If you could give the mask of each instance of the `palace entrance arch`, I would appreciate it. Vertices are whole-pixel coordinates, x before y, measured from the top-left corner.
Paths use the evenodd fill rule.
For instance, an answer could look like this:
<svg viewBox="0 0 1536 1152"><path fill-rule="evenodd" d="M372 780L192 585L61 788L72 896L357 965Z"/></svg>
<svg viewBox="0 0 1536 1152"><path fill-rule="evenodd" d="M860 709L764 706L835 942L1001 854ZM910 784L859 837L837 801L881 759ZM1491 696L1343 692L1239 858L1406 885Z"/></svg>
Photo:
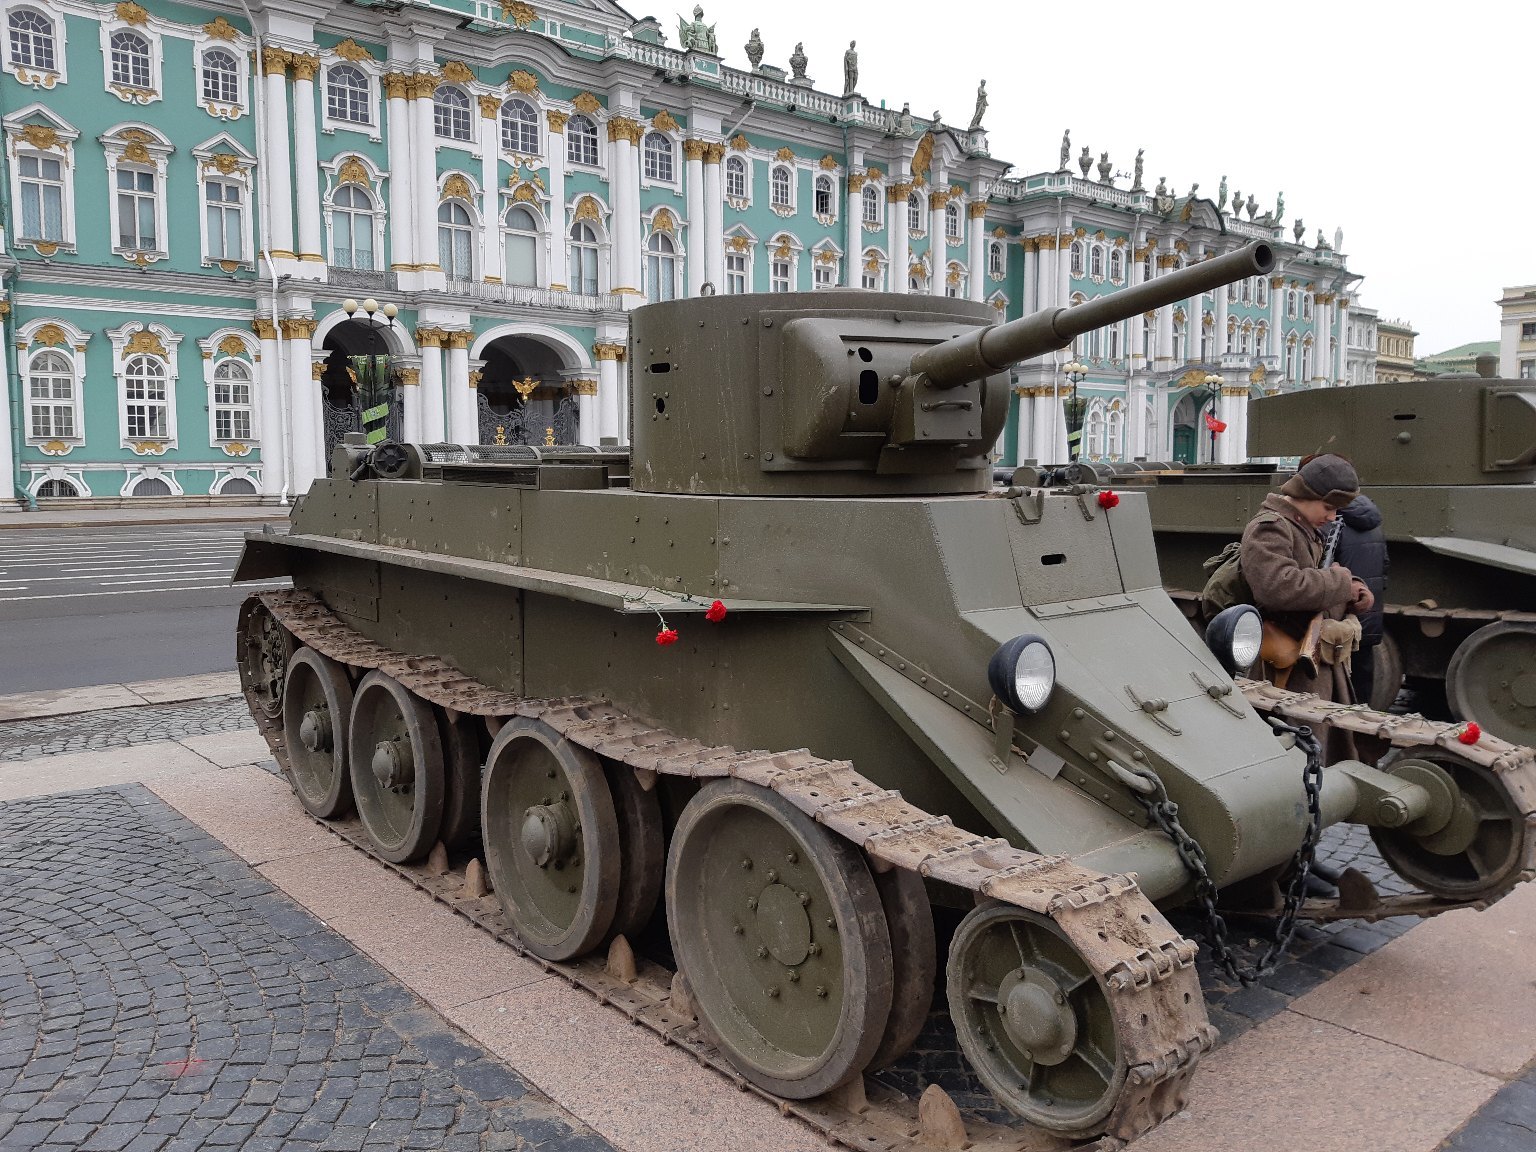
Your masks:
<svg viewBox="0 0 1536 1152"><path fill-rule="evenodd" d="M572 445L583 442L579 397L581 388L592 386L592 371L584 366L573 347L532 334L514 333L496 336L478 351L483 362L476 391L479 435L481 444Z"/></svg>

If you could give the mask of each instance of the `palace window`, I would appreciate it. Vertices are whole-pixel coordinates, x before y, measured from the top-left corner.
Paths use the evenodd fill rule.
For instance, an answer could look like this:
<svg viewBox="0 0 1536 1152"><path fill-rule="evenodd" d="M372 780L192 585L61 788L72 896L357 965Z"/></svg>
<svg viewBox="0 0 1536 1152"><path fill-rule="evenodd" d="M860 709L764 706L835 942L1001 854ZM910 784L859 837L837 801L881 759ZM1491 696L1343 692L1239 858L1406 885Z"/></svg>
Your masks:
<svg viewBox="0 0 1536 1152"><path fill-rule="evenodd" d="M1286 316L1289 318L1295 318L1297 314L1297 292L1293 289L1288 289L1286 295Z"/></svg>
<svg viewBox="0 0 1536 1152"><path fill-rule="evenodd" d="M1101 400L1094 400L1089 403L1086 419L1086 452L1091 459L1102 459L1105 454L1105 439L1106 427L1104 406Z"/></svg>
<svg viewBox="0 0 1536 1152"><path fill-rule="evenodd" d="M1117 460L1124 455L1124 436L1125 414L1117 399L1110 407L1107 418L1107 432L1106 455Z"/></svg>
<svg viewBox="0 0 1536 1152"><path fill-rule="evenodd" d="M866 184L861 192L862 222L866 224L878 226L881 222L881 209L882 197L878 186Z"/></svg>
<svg viewBox="0 0 1536 1152"><path fill-rule="evenodd" d="M472 118L469 98L462 89L450 84L443 84L435 89L433 98L434 132L438 137L460 141L472 141Z"/></svg>
<svg viewBox="0 0 1536 1152"><path fill-rule="evenodd" d="M787 208L792 207L792 181L790 168L782 166L776 166L772 169L770 182L771 196L771 203L772 207Z"/></svg>
<svg viewBox="0 0 1536 1152"><path fill-rule="evenodd" d="M1070 277L1075 278L1080 278L1085 275L1085 265L1086 247L1082 241L1074 240L1070 247Z"/></svg>
<svg viewBox="0 0 1536 1152"><path fill-rule="evenodd" d="M908 227L910 233L921 233L923 229L923 205L921 196L914 192L908 195L907 205Z"/></svg>
<svg viewBox="0 0 1536 1152"><path fill-rule="evenodd" d="M252 439L252 398L250 369L244 361L233 358L223 359L215 368L213 387L215 439L219 441L248 440Z"/></svg>
<svg viewBox="0 0 1536 1152"><path fill-rule="evenodd" d="M1525 340L1536 339L1536 322L1522 322L1521 329L1521 341Z"/></svg>
<svg viewBox="0 0 1536 1152"><path fill-rule="evenodd" d="M71 440L77 437L76 405L77 395L74 371L68 356L50 349L33 357L28 371L29 435L34 440L60 439Z"/></svg>
<svg viewBox="0 0 1536 1152"><path fill-rule="evenodd" d="M59 242L64 240L65 185L62 161L48 157L23 154L19 158L19 173L21 185L21 238L26 239Z"/></svg>
<svg viewBox="0 0 1536 1152"><path fill-rule="evenodd" d="M567 154L568 162L593 167L598 166L598 135L595 123L586 115L578 114L571 117L566 126Z"/></svg>
<svg viewBox="0 0 1536 1152"><path fill-rule="evenodd" d="M35 496L40 499L77 497L80 493L73 483L66 479L55 478L47 480L36 489Z"/></svg>
<svg viewBox="0 0 1536 1152"><path fill-rule="evenodd" d="M821 216L831 216L835 214L834 207L834 183L830 177L822 175L815 179L813 196L815 214Z"/></svg>
<svg viewBox="0 0 1536 1152"><path fill-rule="evenodd" d="M343 184L336 189L332 197L332 243L331 262L335 267L365 270L374 270L375 205L368 191L357 184Z"/></svg>
<svg viewBox="0 0 1536 1152"><path fill-rule="evenodd" d="M125 30L112 33L109 42L109 46L112 83L120 86L146 90L152 88L151 55L149 41L135 32Z"/></svg>
<svg viewBox="0 0 1536 1152"><path fill-rule="evenodd" d="M470 280L474 279L473 254L474 229L470 213L463 204L451 200L440 204L438 211L438 231L439 263L449 280Z"/></svg>
<svg viewBox="0 0 1536 1152"><path fill-rule="evenodd" d="M1263 277L1257 277L1256 281L1255 300L1257 305L1262 306L1268 306L1269 300L1268 294L1269 290L1268 281Z"/></svg>
<svg viewBox="0 0 1536 1152"><path fill-rule="evenodd" d="M1119 361L1122 357L1122 325L1117 323L1108 328L1108 356L1111 361Z"/></svg>
<svg viewBox="0 0 1536 1152"><path fill-rule="evenodd" d="M1154 276L1153 260L1150 254L1142 260L1142 283L1151 281Z"/></svg>
<svg viewBox="0 0 1536 1152"><path fill-rule="evenodd" d="M1310 293L1304 293L1301 298L1302 316L1303 320L1311 320L1313 313L1313 295Z"/></svg>
<svg viewBox="0 0 1536 1152"><path fill-rule="evenodd" d="M642 144L644 175L647 180L670 183L675 180L674 150L671 140L663 133L652 131L644 136Z"/></svg>
<svg viewBox="0 0 1536 1152"><path fill-rule="evenodd" d="M515 205L508 209L504 217L505 280L508 284L532 286L537 284L537 255L540 236L538 224L532 212L524 207Z"/></svg>
<svg viewBox="0 0 1536 1152"><path fill-rule="evenodd" d="M1109 259L1109 273L1111 281L1116 284L1122 283L1124 279L1124 254L1120 248L1116 247L1111 249Z"/></svg>
<svg viewBox="0 0 1536 1152"><path fill-rule="evenodd" d="M658 302L674 299L676 294L676 247L671 237L664 232L653 231L647 243L645 270L645 293L648 300Z"/></svg>
<svg viewBox="0 0 1536 1152"><path fill-rule="evenodd" d="M947 239L954 240L959 240L962 235L960 205L954 202L949 202L945 208L945 234Z"/></svg>
<svg viewBox="0 0 1536 1152"><path fill-rule="evenodd" d="M56 71L56 56L53 23L40 12L23 9L11 11L8 20L8 25L11 62L14 67L51 71Z"/></svg>
<svg viewBox="0 0 1536 1152"><path fill-rule="evenodd" d="M538 155L540 140L537 110L523 99L513 98L503 103L500 116L501 144L504 151L526 155Z"/></svg>
<svg viewBox="0 0 1536 1152"><path fill-rule="evenodd" d="M748 170L747 163L742 157L732 156L725 161L725 194L729 199L745 200L748 196Z"/></svg>
<svg viewBox="0 0 1536 1152"><path fill-rule="evenodd" d="M1103 245L1092 245L1090 253L1090 275L1096 281L1102 281L1104 274L1104 250Z"/></svg>
<svg viewBox="0 0 1536 1152"><path fill-rule="evenodd" d="M243 187L241 183L229 180L204 179L206 221L207 259L215 261L231 261L244 259L243 232Z"/></svg>
<svg viewBox="0 0 1536 1152"><path fill-rule="evenodd" d="M239 62L233 53L223 48L214 48L202 53L202 89L204 101L226 104L240 104Z"/></svg>
<svg viewBox="0 0 1536 1152"><path fill-rule="evenodd" d="M793 266L789 259L775 258L770 264L770 291L777 293L786 293L791 291L792 286Z"/></svg>
<svg viewBox="0 0 1536 1152"><path fill-rule="evenodd" d="M1242 303L1246 305L1253 303L1253 286L1254 278L1250 277L1242 281L1241 290Z"/></svg>
<svg viewBox="0 0 1536 1152"><path fill-rule="evenodd" d="M118 229L118 248L136 251L152 251L157 249L157 176L155 172L119 167L116 174Z"/></svg>
<svg viewBox="0 0 1536 1152"><path fill-rule="evenodd" d="M747 253L739 252L726 252L725 259L726 294L746 294L749 290L749 266Z"/></svg>
<svg viewBox="0 0 1536 1152"><path fill-rule="evenodd" d="M571 290L586 295L595 295L599 292L598 269L598 258L599 252L597 235L593 228L585 222L577 221L570 230L570 274L572 278Z"/></svg>
<svg viewBox="0 0 1536 1152"><path fill-rule="evenodd" d="M360 68L347 64L336 64L327 69L326 87L327 93L327 114L331 119L354 124L368 125L372 123L370 87L368 77Z"/></svg>
<svg viewBox="0 0 1536 1152"><path fill-rule="evenodd" d="M884 263L881 253L873 248L865 251L865 257L861 271L861 286L866 289L875 290L883 290L885 272Z"/></svg>
<svg viewBox="0 0 1536 1152"><path fill-rule="evenodd" d="M989 275L996 277L1001 277L1005 274L1006 262L1006 254L1004 245L1000 242L994 240L988 247L988 267Z"/></svg>
<svg viewBox="0 0 1536 1152"><path fill-rule="evenodd" d="M131 439L168 439L170 435L169 408L166 369L157 357L146 355L136 355L129 360L124 374L125 434Z"/></svg>
<svg viewBox="0 0 1536 1152"><path fill-rule="evenodd" d="M1536 359L1525 359L1520 362L1519 367L1519 379L1536 379Z"/></svg>

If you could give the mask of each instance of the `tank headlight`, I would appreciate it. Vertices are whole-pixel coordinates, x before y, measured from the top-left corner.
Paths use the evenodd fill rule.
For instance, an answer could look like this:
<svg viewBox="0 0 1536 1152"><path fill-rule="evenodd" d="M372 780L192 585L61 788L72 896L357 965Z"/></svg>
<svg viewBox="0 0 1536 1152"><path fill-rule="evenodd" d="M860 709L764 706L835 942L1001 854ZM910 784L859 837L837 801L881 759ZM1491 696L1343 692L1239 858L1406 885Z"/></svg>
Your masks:
<svg viewBox="0 0 1536 1152"><path fill-rule="evenodd" d="M1205 636L1207 645L1230 675L1235 675L1251 667L1259 655L1262 641L1262 618L1257 609L1249 605L1239 604L1222 611L1207 626Z"/></svg>
<svg viewBox="0 0 1536 1152"><path fill-rule="evenodd" d="M1034 714L1044 706L1054 686L1055 676L1054 657L1046 641L1038 636L1025 634L1011 639L998 648L989 662L988 679L994 693L1011 711L1021 714Z"/></svg>

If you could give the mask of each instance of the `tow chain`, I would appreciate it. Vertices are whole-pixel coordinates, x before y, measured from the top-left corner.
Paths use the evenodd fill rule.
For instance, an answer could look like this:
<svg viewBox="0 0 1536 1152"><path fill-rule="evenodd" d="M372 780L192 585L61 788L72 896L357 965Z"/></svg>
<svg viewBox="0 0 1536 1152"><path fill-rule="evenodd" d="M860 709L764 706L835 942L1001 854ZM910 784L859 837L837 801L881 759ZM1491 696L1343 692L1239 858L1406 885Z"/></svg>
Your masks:
<svg viewBox="0 0 1536 1152"><path fill-rule="evenodd" d="M1178 805L1170 799L1160 778L1148 768L1139 765L1131 770L1145 785L1132 793L1174 845L1182 863L1195 879L1195 896L1206 921L1207 943L1218 964L1243 986L1251 986L1275 970L1294 933L1322 828L1321 798L1323 765L1320 742L1307 725L1294 726L1269 716L1268 721L1278 733L1290 733L1306 754L1303 782L1309 816L1308 826L1291 865L1291 876L1279 917L1274 921L1267 948L1255 966L1242 965L1231 945L1227 925L1217 906L1218 887L1211 877L1203 848L1183 827L1178 816Z"/></svg>

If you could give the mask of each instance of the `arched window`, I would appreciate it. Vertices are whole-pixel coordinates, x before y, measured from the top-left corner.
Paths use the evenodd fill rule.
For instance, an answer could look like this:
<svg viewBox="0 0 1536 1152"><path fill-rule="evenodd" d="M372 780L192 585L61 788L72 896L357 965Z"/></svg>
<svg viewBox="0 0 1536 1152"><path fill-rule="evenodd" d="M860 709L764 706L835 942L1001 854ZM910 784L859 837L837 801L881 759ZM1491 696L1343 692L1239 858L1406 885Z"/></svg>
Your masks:
<svg viewBox="0 0 1536 1152"><path fill-rule="evenodd" d="M1313 295L1309 292L1301 295L1302 318L1308 320L1312 319L1313 309Z"/></svg>
<svg viewBox="0 0 1536 1152"><path fill-rule="evenodd" d="M147 89L151 87L151 64L150 45L146 38L133 31L123 30L112 33L109 43L112 83L129 88Z"/></svg>
<svg viewBox="0 0 1536 1152"><path fill-rule="evenodd" d="M332 198L332 242L331 263L338 268L370 270L375 269L374 250L374 204L367 190L357 184L343 184L336 189Z"/></svg>
<svg viewBox="0 0 1536 1152"><path fill-rule="evenodd" d="M956 240L961 239L961 218L960 205L954 202L946 203L945 212L945 233L947 239Z"/></svg>
<svg viewBox="0 0 1536 1152"><path fill-rule="evenodd" d="M865 253L865 257L861 271L861 286L866 289L875 290L883 290L884 286L885 270L882 254L876 249L868 249Z"/></svg>
<svg viewBox="0 0 1536 1152"><path fill-rule="evenodd" d="M1237 302L1238 298L1238 287L1235 282L1227 285L1227 294L1229 302Z"/></svg>
<svg viewBox="0 0 1536 1152"><path fill-rule="evenodd" d="M1152 256L1148 255L1142 261L1142 282L1148 282L1153 279L1154 273Z"/></svg>
<svg viewBox="0 0 1536 1152"><path fill-rule="evenodd" d="M1302 373L1301 377L1303 381L1312 379L1314 375L1314 353L1313 344L1309 341L1303 344L1301 369Z"/></svg>
<svg viewBox="0 0 1536 1152"><path fill-rule="evenodd" d="M1267 355L1271 354L1268 344L1268 331L1266 323L1260 322L1255 328L1255 354L1260 355Z"/></svg>
<svg viewBox="0 0 1536 1152"><path fill-rule="evenodd" d="M1125 414L1117 400L1109 409L1107 419L1106 455L1113 459L1124 458L1124 434Z"/></svg>
<svg viewBox="0 0 1536 1152"><path fill-rule="evenodd" d="M524 207L515 205L508 209L504 217L505 278L507 283L515 285L532 286L537 284L537 252L539 240L538 224L532 212Z"/></svg>
<svg viewBox="0 0 1536 1152"><path fill-rule="evenodd" d="M567 150L567 158L570 163L592 166L598 165L598 135L595 123L587 115L577 114L571 117L566 126Z"/></svg>
<svg viewBox="0 0 1536 1152"><path fill-rule="evenodd" d="M473 223L469 212L463 204L451 200L440 204L437 215L438 229L439 263L448 279L459 280L472 280L474 276L473 261Z"/></svg>
<svg viewBox="0 0 1536 1152"><path fill-rule="evenodd" d="M596 295L598 291L598 242L596 233L590 225L578 220L570 229L570 270L572 290L585 295Z"/></svg>
<svg viewBox="0 0 1536 1152"><path fill-rule="evenodd" d="M1092 400L1088 406L1085 431L1086 453L1091 459L1102 459L1105 454L1106 421L1103 403L1099 400Z"/></svg>
<svg viewBox="0 0 1536 1152"><path fill-rule="evenodd" d="M912 233L919 233L923 231L923 202L921 197L918 193L914 192L909 194L907 201L908 229Z"/></svg>
<svg viewBox="0 0 1536 1152"><path fill-rule="evenodd" d="M882 199L879 187L872 185L866 184L861 192L862 223L879 226L881 220L880 209Z"/></svg>
<svg viewBox="0 0 1536 1152"><path fill-rule="evenodd" d="M1269 302L1268 292L1269 290L1268 281L1263 277L1258 277L1255 296L1256 302L1259 306L1267 306Z"/></svg>
<svg viewBox="0 0 1536 1152"><path fill-rule="evenodd" d="M434 131L437 136L452 140L467 141L472 140L472 120L469 98L463 90L452 84L443 84L435 89L433 98L434 114Z"/></svg>
<svg viewBox="0 0 1536 1152"><path fill-rule="evenodd" d="M215 439L221 441L235 440L246 441L252 438L252 404L250 367L243 361L232 357L221 361L214 369L214 427Z"/></svg>
<svg viewBox="0 0 1536 1152"><path fill-rule="evenodd" d="M502 106L500 116L501 146L505 151L527 155L538 155L540 142L537 110L530 104L518 97L506 101Z"/></svg>
<svg viewBox="0 0 1536 1152"><path fill-rule="evenodd" d="M239 80L239 64L233 53L223 48L212 48L202 54L202 88L204 101L227 104L238 104L240 99Z"/></svg>
<svg viewBox="0 0 1536 1152"><path fill-rule="evenodd" d="M739 156L732 156L727 159L725 166L725 191L727 198L745 200L748 194L748 175L747 162Z"/></svg>
<svg viewBox="0 0 1536 1152"><path fill-rule="evenodd" d="M1239 331L1238 353L1246 357L1252 353L1252 339L1253 333L1251 327L1245 324Z"/></svg>
<svg viewBox="0 0 1536 1152"><path fill-rule="evenodd" d="M1070 277L1079 278L1085 274L1085 244L1079 240L1074 240L1070 247Z"/></svg>
<svg viewBox="0 0 1536 1152"><path fill-rule="evenodd" d="M1122 357L1122 325L1118 323L1112 325L1107 329L1108 337L1108 356L1111 361L1119 361Z"/></svg>
<svg viewBox="0 0 1536 1152"><path fill-rule="evenodd" d="M746 294L750 289L750 258L746 250L737 250L729 241L735 238L727 238L728 246L725 252L724 268L725 274L725 290L727 294Z"/></svg>
<svg viewBox="0 0 1536 1152"><path fill-rule="evenodd" d="M136 497L150 497L169 496L173 494L169 485L165 479L158 477L143 477L136 482L129 495Z"/></svg>
<svg viewBox="0 0 1536 1152"><path fill-rule="evenodd" d="M346 64L338 64L329 68L327 74L327 115L334 120L367 125L371 123L370 95L368 78L359 68Z"/></svg>
<svg viewBox="0 0 1536 1152"><path fill-rule="evenodd" d="M1253 303L1254 282L1254 278L1250 277L1242 281L1241 288L1241 295L1242 303L1249 304Z"/></svg>
<svg viewBox="0 0 1536 1152"><path fill-rule="evenodd" d="M67 356L57 351L45 351L32 359L29 369L29 436L34 439L72 439L77 436L75 416L76 383L72 366Z"/></svg>
<svg viewBox="0 0 1536 1152"><path fill-rule="evenodd" d="M77 497L79 493L74 484L68 480L55 478L48 480L41 484L36 491L36 497L40 499L65 498Z"/></svg>
<svg viewBox="0 0 1536 1152"><path fill-rule="evenodd" d="M988 267L989 275L996 277L1001 277L1005 274L1006 262L1006 254L1004 246L1001 242L994 241L989 244L988 253Z"/></svg>
<svg viewBox="0 0 1536 1152"><path fill-rule="evenodd" d="M788 293L793 289L794 267L792 260L787 253L775 252L770 263L770 292L779 293Z"/></svg>
<svg viewBox="0 0 1536 1152"><path fill-rule="evenodd" d="M676 247L671 237L663 231L653 231L647 243L645 274L645 291L647 297L652 303L675 299Z"/></svg>
<svg viewBox="0 0 1536 1152"><path fill-rule="evenodd" d="M124 376L126 423L127 436L131 439L169 439L169 416L165 367L157 358L147 355L136 355L128 361Z"/></svg>
<svg viewBox="0 0 1536 1152"><path fill-rule="evenodd" d="M776 207L787 208L792 205L791 194L792 185L790 168L782 166L775 166L772 170L770 183L771 187L771 206Z"/></svg>
<svg viewBox="0 0 1536 1152"><path fill-rule="evenodd" d="M664 133L653 131L645 134L642 144L645 179L663 182L672 182L675 178L673 143Z"/></svg>
<svg viewBox="0 0 1536 1152"><path fill-rule="evenodd" d="M813 187L814 213L820 216L830 216L834 214L834 185L830 176L821 175L816 177Z"/></svg>
<svg viewBox="0 0 1536 1152"><path fill-rule="evenodd" d="M1124 278L1124 256L1120 247L1111 248L1109 260L1109 269L1110 279L1117 284L1121 283Z"/></svg>
<svg viewBox="0 0 1536 1152"><path fill-rule="evenodd" d="M1104 273L1104 249L1102 245L1094 244L1090 252L1090 275L1096 280L1102 280Z"/></svg>
<svg viewBox="0 0 1536 1152"><path fill-rule="evenodd" d="M40 13L24 9L11 11L8 20L11 59L14 66L34 69L56 71L56 57L53 24L47 17Z"/></svg>
<svg viewBox="0 0 1536 1152"><path fill-rule="evenodd" d="M1288 289L1286 296L1286 314L1288 318L1295 318L1297 314L1297 292L1293 289Z"/></svg>
<svg viewBox="0 0 1536 1152"><path fill-rule="evenodd" d="M117 207L118 211L118 247L128 250L155 250L157 245L157 208L158 186L156 172L124 167L119 167L116 172Z"/></svg>
<svg viewBox="0 0 1536 1152"><path fill-rule="evenodd" d="M249 479L242 477L229 477L219 488L217 494L222 496L239 495L255 495L257 491L256 487Z"/></svg>

